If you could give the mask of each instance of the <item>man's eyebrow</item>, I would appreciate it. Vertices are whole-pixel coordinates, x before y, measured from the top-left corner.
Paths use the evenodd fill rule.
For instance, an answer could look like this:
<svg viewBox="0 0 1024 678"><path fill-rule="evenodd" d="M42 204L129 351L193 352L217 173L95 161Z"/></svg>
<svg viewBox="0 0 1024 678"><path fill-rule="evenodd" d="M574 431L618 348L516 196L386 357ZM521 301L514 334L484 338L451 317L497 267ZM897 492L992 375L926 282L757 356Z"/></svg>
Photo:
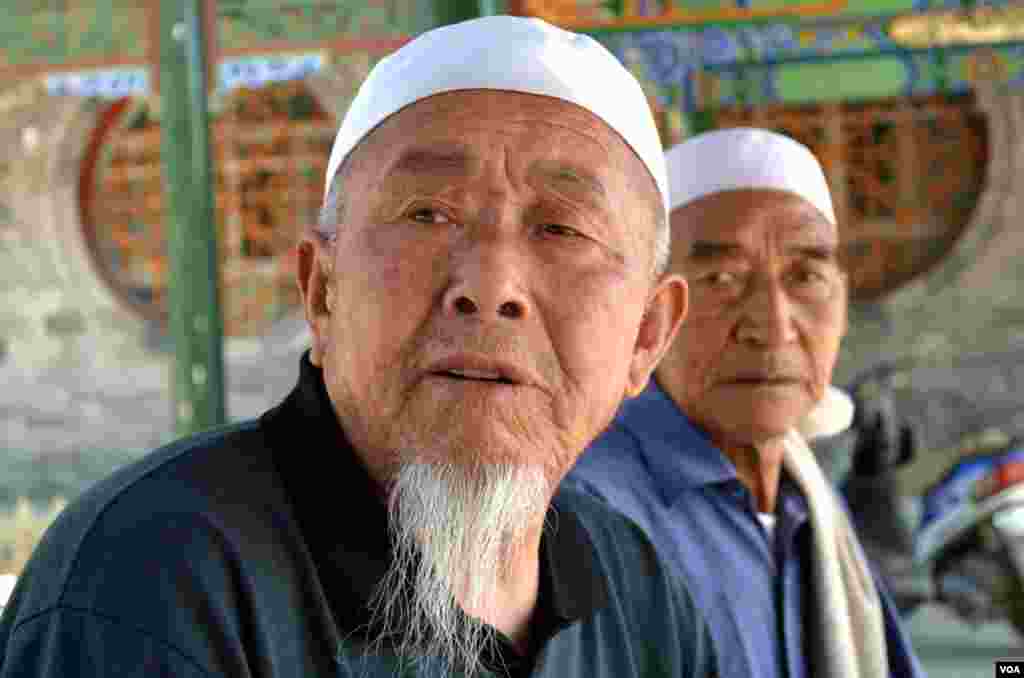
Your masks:
<svg viewBox="0 0 1024 678"><path fill-rule="evenodd" d="M531 174L535 174L547 182L563 188L574 194L578 195L581 189L599 198L602 203L607 202L608 192L603 183L594 175L578 167L560 162L540 161L532 165L530 169Z"/></svg>
<svg viewBox="0 0 1024 678"><path fill-rule="evenodd" d="M787 248L787 253L800 257L825 262L837 259L838 246L822 244L820 245L795 245Z"/></svg>
<svg viewBox="0 0 1024 678"><path fill-rule="evenodd" d="M704 260L742 256L743 249L739 244L715 241L699 240L692 244L689 253L690 259ZM786 248L787 254L803 258L821 261L828 261L836 259L838 250L837 246L829 244L798 244Z"/></svg>
<svg viewBox="0 0 1024 678"><path fill-rule="evenodd" d="M458 147L445 148L419 147L413 147L404 151L388 170L387 174L467 174L470 170L472 163L472 159L469 153Z"/></svg>
<svg viewBox="0 0 1024 678"><path fill-rule="evenodd" d="M688 254L689 258L699 260L711 260L719 258L734 257L741 255L742 251L742 247L738 244L725 242L702 240L697 240L692 243Z"/></svg>

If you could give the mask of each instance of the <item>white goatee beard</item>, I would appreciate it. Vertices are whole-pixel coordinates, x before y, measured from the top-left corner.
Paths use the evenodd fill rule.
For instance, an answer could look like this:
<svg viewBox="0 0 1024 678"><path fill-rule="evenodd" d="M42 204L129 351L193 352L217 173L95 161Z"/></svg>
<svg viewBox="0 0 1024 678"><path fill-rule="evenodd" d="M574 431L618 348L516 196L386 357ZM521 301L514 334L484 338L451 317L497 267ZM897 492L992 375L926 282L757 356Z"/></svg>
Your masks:
<svg viewBox="0 0 1024 678"><path fill-rule="evenodd" d="M389 495L389 522L393 540L393 560L371 604L378 643L390 639L402 660L414 665L433 656L471 676L479 670L482 653L494 640L493 629L480 621L493 608L495 588L509 573L508 569L514 552L531 528L537 528L543 520L550 496L550 484L541 467L509 464L484 464L476 465L413 463L400 467ZM469 609L475 617L462 613Z"/></svg>

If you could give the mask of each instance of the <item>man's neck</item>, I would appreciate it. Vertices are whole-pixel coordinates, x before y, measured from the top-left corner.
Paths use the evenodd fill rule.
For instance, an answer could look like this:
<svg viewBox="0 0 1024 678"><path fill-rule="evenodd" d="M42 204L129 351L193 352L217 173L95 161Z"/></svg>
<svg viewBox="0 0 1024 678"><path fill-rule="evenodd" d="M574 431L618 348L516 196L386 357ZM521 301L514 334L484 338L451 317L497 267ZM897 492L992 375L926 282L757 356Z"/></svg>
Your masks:
<svg viewBox="0 0 1024 678"><path fill-rule="evenodd" d="M484 622L499 631L512 641L516 648L524 652L530 645L530 621L537 603L539 587L539 564L540 542L543 524L529 532L528 536L512 549L507 562L507 569L491 589L493 593L489 600L475 609L463 604L463 609L467 614Z"/></svg>
<svg viewBox="0 0 1024 678"><path fill-rule="evenodd" d="M774 513L776 504L781 471L784 447L782 438L760 442L756 445L747 444L741 445L715 442L716 444L733 463L736 469L738 479L753 494L758 512L765 513Z"/></svg>

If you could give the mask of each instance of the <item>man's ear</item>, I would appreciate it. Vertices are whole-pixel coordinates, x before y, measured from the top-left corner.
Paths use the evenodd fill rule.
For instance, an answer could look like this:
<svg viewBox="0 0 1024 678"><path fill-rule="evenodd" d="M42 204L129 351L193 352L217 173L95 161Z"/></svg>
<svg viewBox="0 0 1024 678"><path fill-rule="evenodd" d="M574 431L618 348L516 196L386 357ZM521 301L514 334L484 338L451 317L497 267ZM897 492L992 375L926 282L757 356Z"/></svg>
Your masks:
<svg viewBox="0 0 1024 678"><path fill-rule="evenodd" d="M669 348L686 316L688 301L688 287L684 278L676 274L670 274L663 277L652 292L638 333L630 368L626 393L626 397L635 397L645 389L654 370Z"/></svg>
<svg viewBox="0 0 1024 678"><path fill-rule="evenodd" d="M313 339L310 356L311 363L320 367L329 335L329 319L333 304L333 286L330 279L329 270L331 253L330 248L315 237L304 237L298 246L296 273L305 317L309 326Z"/></svg>

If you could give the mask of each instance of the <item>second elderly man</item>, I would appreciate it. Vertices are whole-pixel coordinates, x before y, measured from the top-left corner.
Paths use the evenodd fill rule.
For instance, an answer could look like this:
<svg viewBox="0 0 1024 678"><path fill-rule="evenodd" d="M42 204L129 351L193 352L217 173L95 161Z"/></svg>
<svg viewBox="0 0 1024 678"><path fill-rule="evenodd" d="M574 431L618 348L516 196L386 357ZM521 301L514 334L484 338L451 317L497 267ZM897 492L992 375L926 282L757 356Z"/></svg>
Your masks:
<svg viewBox="0 0 1024 678"><path fill-rule="evenodd" d="M700 134L667 152L673 210L671 271L685 275L689 289L688 317L650 386L641 396L626 403L610 430L586 453L570 478L633 518L674 561L711 623L723 678L912 678L921 672L892 604L871 573L845 511L807 445L806 436L836 432L848 425L852 407L828 387L847 320L847 279L839 264L837 225L825 176L810 150L787 137L764 130L734 129Z"/></svg>

